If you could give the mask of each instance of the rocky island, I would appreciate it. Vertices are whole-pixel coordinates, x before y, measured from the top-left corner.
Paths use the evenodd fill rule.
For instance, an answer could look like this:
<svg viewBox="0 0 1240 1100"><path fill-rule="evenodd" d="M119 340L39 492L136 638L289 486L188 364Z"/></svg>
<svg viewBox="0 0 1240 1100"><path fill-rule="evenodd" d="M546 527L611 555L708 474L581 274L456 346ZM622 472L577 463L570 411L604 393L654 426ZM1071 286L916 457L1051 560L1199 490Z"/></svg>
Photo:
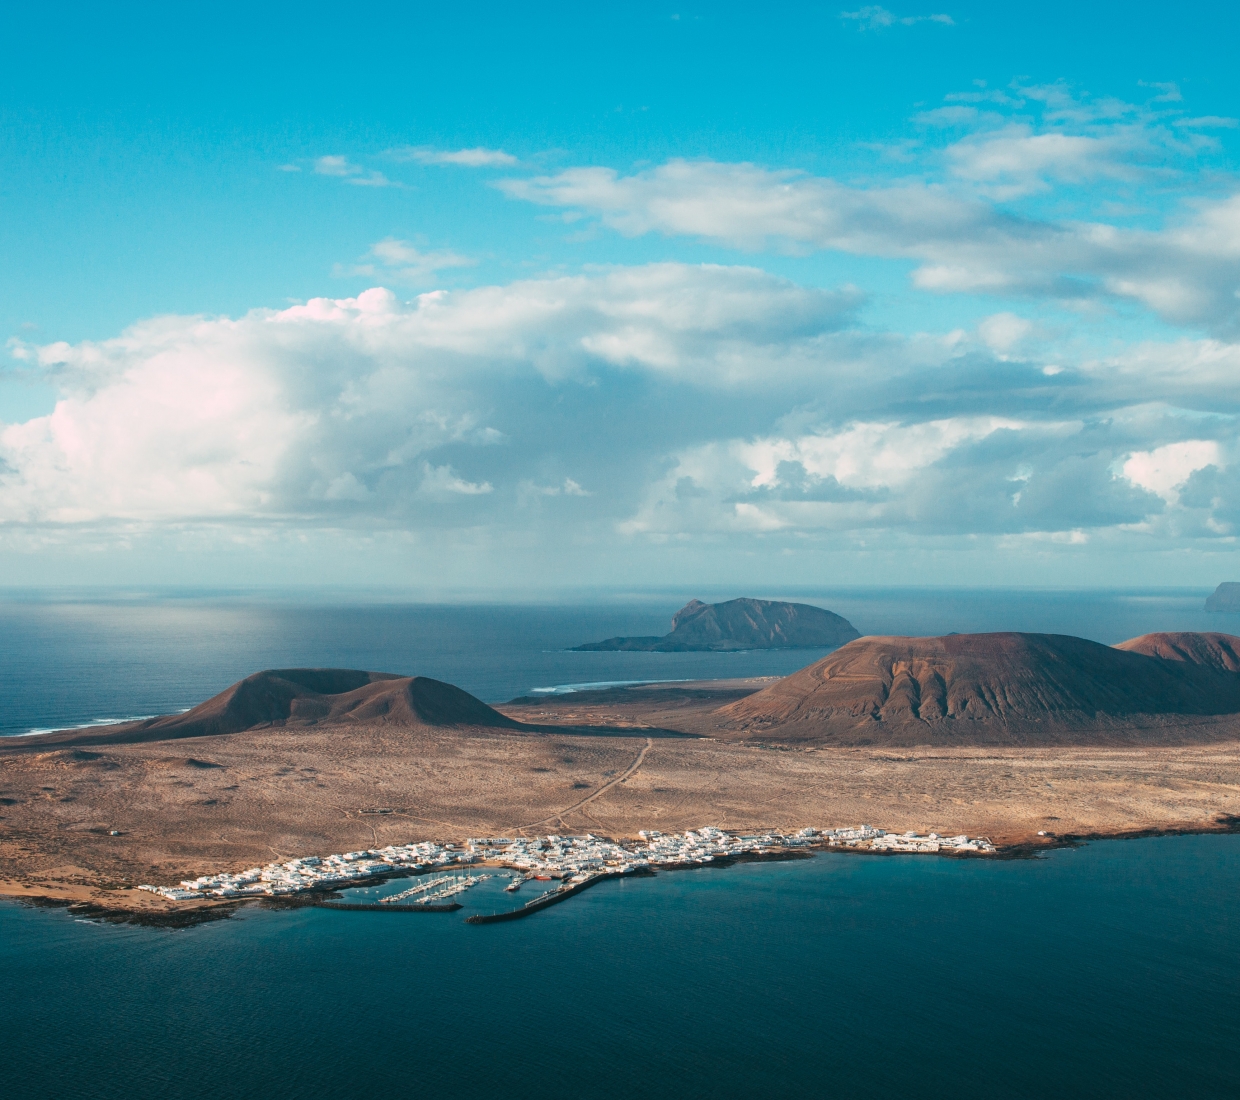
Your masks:
<svg viewBox="0 0 1240 1100"><path fill-rule="evenodd" d="M812 605L741 598L717 604L707 604L694 599L672 616L672 632L664 636L620 637L574 647L576 651L635 651L660 652L717 651L799 648L832 648L861 637L859 633L844 617Z"/></svg>
<svg viewBox="0 0 1240 1100"><path fill-rule="evenodd" d="M1208 612L1240 612L1240 582L1224 582L1219 584L1215 591L1206 599L1204 609Z"/></svg>

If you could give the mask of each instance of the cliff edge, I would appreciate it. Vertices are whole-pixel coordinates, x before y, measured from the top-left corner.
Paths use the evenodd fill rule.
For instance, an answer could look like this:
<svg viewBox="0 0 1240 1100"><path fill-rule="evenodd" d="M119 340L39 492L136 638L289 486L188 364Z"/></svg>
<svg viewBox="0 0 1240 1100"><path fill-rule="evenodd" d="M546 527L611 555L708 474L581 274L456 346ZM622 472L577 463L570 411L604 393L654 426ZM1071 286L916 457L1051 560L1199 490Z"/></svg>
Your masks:
<svg viewBox="0 0 1240 1100"><path fill-rule="evenodd" d="M813 605L742 598L716 604L706 604L694 598L672 617L672 632L662 637L620 637L574 647L575 651L627 651L672 652L837 647L860 637L859 632L843 617Z"/></svg>
<svg viewBox="0 0 1240 1100"><path fill-rule="evenodd" d="M1205 601L1204 610L1208 612L1240 612L1240 582L1224 582L1219 584L1215 591Z"/></svg>

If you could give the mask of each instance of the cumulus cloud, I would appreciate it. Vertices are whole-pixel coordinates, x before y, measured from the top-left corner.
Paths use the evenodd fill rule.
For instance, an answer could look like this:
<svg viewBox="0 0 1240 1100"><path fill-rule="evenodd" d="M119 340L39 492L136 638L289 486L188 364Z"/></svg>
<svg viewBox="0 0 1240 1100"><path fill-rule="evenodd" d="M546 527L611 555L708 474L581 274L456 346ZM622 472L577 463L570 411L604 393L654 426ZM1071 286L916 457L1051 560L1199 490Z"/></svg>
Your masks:
<svg viewBox="0 0 1240 1100"><path fill-rule="evenodd" d="M686 532L735 534L820 533L850 536L883 530L933 536L956 534L1077 536L1088 531L1160 522L1167 506L1157 493L1115 472L1124 436L1102 421L1022 421L996 417L957 417L920 423L858 422L799 435L722 441L684 450L623 528L627 533L666 537Z"/></svg>
<svg viewBox="0 0 1240 1100"><path fill-rule="evenodd" d="M347 299L317 299L280 311L256 310L240 318L165 317L145 322L108 341L16 348L43 365L61 391L53 414L0 428L0 520L18 524L221 519L324 522L360 512L374 520L404 522L420 499L481 498L521 475L495 453L548 446L545 408L555 386L596 387L601 373L659 378L696 388L753 390L788 372L820 372L813 342L847 322L857 296L803 288L752 269L667 264L420 296L407 303L381 287ZM576 480L564 479L558 489L568 496L584 491Z"/></svg>
<svg viewBox="0 0 1240 1100"><path fill-rule="evenodd" d="M1121 468L1123 476L1133 483L1158 495L1169 503L1177 503L1179 499L1178 489L1186 484L1192 474L1209 466L1222 466L1218 441L1194 439L1165 445L1149 451L1133 452L1123 463Z"/></svg>
<svg viewBox="0 0 1240 1100"><path fill-rule="evenodd" d="M396 159L430 165L477 168L492 167L514 167L520 163L516 157L503 151L481 147L465 148L457 150L442 150L427 146L405 146L391 151L391 155Z"/></svg>
<svg viewBox="0 0 1240 1100"><path fill-rule="evenodd" d="M448 527L511 534L538 525L576 539L764 539L983 536L1073 544L1080 539L1232 538L1240 521L1240 483L1233 458L1240 446L1240 348L1221 339L1147 342L1102 358L1051 365L1038 356L1044 335L1014 312L993 313L970 332L907 338L867 331L856 323L857 292L803 287L751 267L656 264L401 298L384 288L231 318L167 317L144 321L111 340L12 346L26 370L41 369L61 394L52 414L0 427L0 526L44 532L86 526L107 531L228 524L234 529L310 528L411 531Z"/></svg>

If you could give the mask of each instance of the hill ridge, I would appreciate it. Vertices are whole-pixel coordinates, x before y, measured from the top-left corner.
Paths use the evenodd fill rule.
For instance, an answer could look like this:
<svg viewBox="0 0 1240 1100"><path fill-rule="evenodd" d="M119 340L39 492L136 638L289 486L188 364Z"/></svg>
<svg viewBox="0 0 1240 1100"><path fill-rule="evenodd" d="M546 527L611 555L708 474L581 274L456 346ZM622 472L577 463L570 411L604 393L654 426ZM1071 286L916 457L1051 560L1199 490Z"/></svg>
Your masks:
<svg viewBox="0 0 1240 1100"><path fill-rule="evenodd" d="M1240 713L1240 639L1225 635L1147 635L1113 647L1068 635L1000 632L933 637L871 636L857 640L771 686L718 710L717 715L753 735L776 739L850 743L1064 742L1091 732L1112 737L1122 730L1163 728Z"/></svg>

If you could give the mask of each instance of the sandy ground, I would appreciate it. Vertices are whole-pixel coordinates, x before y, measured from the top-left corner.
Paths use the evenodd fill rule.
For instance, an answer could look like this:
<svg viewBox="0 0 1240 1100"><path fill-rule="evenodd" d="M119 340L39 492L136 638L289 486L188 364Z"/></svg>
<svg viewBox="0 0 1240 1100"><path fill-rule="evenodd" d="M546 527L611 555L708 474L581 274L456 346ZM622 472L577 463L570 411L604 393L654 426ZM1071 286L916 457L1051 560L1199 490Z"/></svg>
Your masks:
<svg viewBox="0 0 1240 1100"><path fill-rule="evenodd" d="M169 884L193 875L246 868L266 861L425 839L459 839L478 834L585 832L621 837L646 827L672 831L709 824L727 828L834 826L865 822L888 829L988 835L999 844L1039 843L1038 830L1071 836L1221 828L1240 815L1240 741L1189 747L916 750L771 748L720 740L645 736L639 729L609 735L436 732L355 726L266 729L228 736L0 755L0 893L77 900L123 909L163 906L161 899L132 889L139 883Z"/></svg>

